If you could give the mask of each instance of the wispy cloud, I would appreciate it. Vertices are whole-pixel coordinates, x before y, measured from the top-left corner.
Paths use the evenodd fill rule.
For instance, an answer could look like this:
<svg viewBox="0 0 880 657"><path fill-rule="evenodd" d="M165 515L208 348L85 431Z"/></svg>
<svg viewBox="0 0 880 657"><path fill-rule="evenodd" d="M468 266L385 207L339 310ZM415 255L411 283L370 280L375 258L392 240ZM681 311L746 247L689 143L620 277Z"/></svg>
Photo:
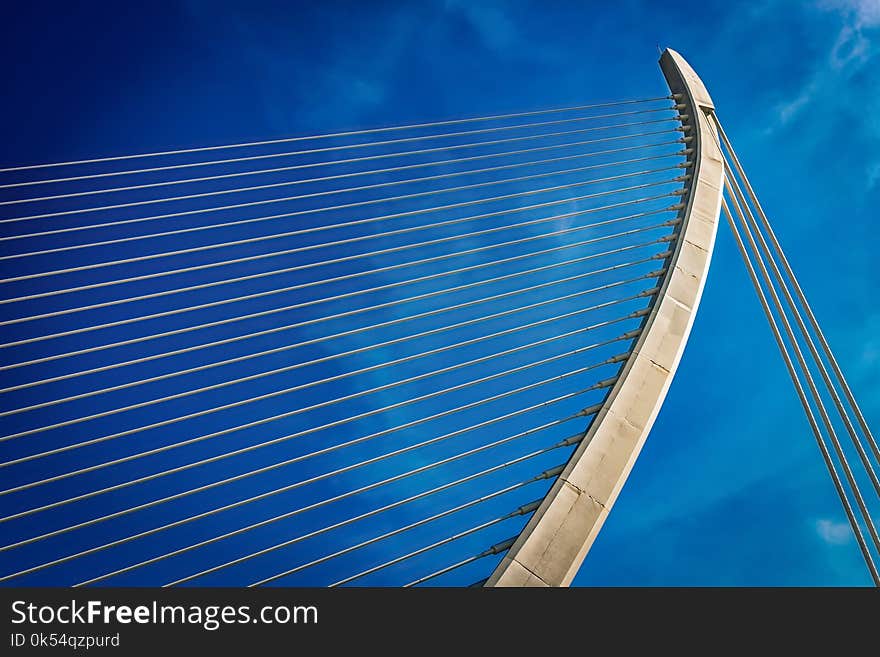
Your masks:
<svg viewBox="0 0 880 657"><path fill-rule="evenodd" d="M820 96L824 99L833 98L833 89L837 86L848 83L850 79L861 71L880 51L872 29L880 26L880 0L822 0L815 6L822 11L839 13L842 24L824 60L818 62L814 72L794 98L776 105L777 128L783 126L794 120L811 102L818 100Z"/></svg>
<svg viewBox="0 0 880 657"><path fill-rule="evenodd" d="M880 110L880 97L877 93L880 80L876 73L880 59L880 0L820 0L811 7L835 26L821 51L825 52L814 60L800 86L792 95L773 106L764 133L766 137L788 128L803 130L805 142L819 147L833 141L833 133L856 112L870 116ZM868 119L860 123L860 138L865 144L876 141L880 144L880 120ZM868 164L865 169L864 188L869 190L876 186L880 177L880 165ZM819 105L829 119L817 122L809 110Z"/></svg>
<svg viewBox="0 0 880 657"><path fill-rule="evenodd" d="M862 28L876 26L880 25L880 0L822 0L817 4L822 9L839 11L851 15L855 20L857 27Z"/></svg>
<svg viewBox="0 0 880 657"><path fill-rule="evenodd" d="M833 71L839 72L851 66L860 67L865 64L871 55L871 42L864 35L859 26L846 25L840 30L829 57L828 64Z"/></svg>
<svg viewBox="0 0 880 657"><path fill-rule="evenodd" d="M463 2L462 0L447 0L446 8L461 12L465 18L487 47L496 51L504 53L508 52L515 43L521 39L516 25L505 11L504 3L496 7L492 2L486 3Z"/></svg>
<svg viewBox="0 0 880 657"><path fill-rule="evenodd" d="M875 367L880 357L880 350L876 344L870 343L864 346L862 351L861 364L867 367Z"/></svg>
<svg viewBox="0 0 880 657"><path fill-rule="evenodd" d="M880 326L880 313L875 313L865 318L864 329L858 337L861 348L860 358L857 362L858 366L854 373L865 380L868 385L860 386L864 389L871 389L875 386L869 384L876 382L880 362ZM880 181L880 164L878 164L874 182Z"/></svg>
<svg viewBox="0 0 880 657"><path fill-rule="evenodd" d="M847 523L841 522L837 522L827 519L820 519L816 521L815 529L817 533L822 540L831 545L843 545L848 543L852 538L852 534L851 529Z"/></svg>
<svg viewBox="0 0 880 657"><path fill-rule="evenodd" d="M798 95L791 100L779 104L776 108L776 114L778 123L783 125L788 123L802 111L809 103L813 101L818 91L819 87L816 79L812 79L807 85L803 87Z"/></svg>
<svg viewBox="0 0 880 657"><path fill-rule="evenodd" d="M868 168L867 175L868 182L867 185L869 189L872 189L880 183L880 161L872 163Z"/></svg>

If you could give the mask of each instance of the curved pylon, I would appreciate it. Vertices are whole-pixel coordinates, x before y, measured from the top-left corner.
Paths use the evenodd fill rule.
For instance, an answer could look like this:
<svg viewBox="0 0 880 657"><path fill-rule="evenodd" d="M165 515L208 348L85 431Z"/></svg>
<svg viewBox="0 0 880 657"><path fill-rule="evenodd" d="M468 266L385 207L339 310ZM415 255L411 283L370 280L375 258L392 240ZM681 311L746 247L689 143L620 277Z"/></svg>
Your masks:
<svg viewBox="0 0 880 657"><path fill-rule="evenodd" d="M668 264L668 272L645 320L640 335L617 380L578 447L537 510L488 580L485 586L569 586L594 541L637 458L663 402L683 352L698 307L710 263L721 206L724 173L722 156L711 134L706 112L715 108L704 84L679 53L668 49L660 57L660 65L674 98L682 105L682 124L688 127L693 153L688 171L690 178L680 226Z"/></svg>

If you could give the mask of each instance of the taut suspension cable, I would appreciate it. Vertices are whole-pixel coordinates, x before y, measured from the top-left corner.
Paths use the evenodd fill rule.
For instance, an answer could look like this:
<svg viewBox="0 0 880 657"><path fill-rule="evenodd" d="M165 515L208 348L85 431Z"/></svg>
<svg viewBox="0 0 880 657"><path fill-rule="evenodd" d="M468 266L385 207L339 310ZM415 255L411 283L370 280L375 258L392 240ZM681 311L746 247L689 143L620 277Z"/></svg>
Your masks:
<svg viewBox="0 0 880 657"><path fill-rule="evenodd" d="M880 586L880 577L874 560L880 553L880 537L867 500L835 428L835 422L840 420L849 435L864 471L880 500L880 481L863 440L870 446L875 460L877 456L872 436L851 392L845 393L846 403L838 392L837 386L850 390L838 366L832 364L832 373L828 370L813 335L821 336L821 329L787 260L769 222L721 124L713 112L709 115L719 138L719 146L726 157L726 190L729 200L723 207L739 249L768 321L857 543L875 586ZM818 341L828 362L837 364L823 335ZM829 396L837 413L834 419L824 399ZM850 419L850 412L861 418L859 428ZM861 516L860 523L849 497L854 500ZM730 211L729 205L733 206L739 227ZM867 530L871 545L865 539L863 527ZM802 313L806 314L810 322L809 328ZM816 412L821 420L821 427L816 418ZM838 472L838 466L843 472L843 479ZM818 384L813 372L819 374ZM800 345L806 345L806 354ZM829 440L834 454L828 447Z"/></svg>
<svg viewBox="0 0 880 657"><path fill-rule="evenodd" d="M507 537L528 519L614 388L667 276L682 224L693 167L693 140L681 103L663 97L141 154L89 158L0 169L0 261L5 267L0 289L1 418L0 583L65 585L128 584L414 583L468 578L510 547Z"/></svg>

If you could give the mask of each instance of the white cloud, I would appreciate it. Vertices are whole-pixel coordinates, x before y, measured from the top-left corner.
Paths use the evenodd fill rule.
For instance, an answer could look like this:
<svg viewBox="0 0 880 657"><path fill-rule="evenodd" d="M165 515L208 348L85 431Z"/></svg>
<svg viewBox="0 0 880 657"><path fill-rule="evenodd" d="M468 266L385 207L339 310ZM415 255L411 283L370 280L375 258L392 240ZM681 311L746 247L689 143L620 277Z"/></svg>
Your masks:
<svg viewBox="0 0 880 657"><path fill-rule="evenodd" d="M816 5L820 10L838 13L842 24L829 48L825 59L817 63L812 75L793 99L778 104L775 108L776 125L771 127L768 132L791 122L814 101L821 97L825 102L835 97L834 89L847 85L852 78L863 70L880 52L880 46L874 33L876 27L880 27L880 0L821 0Z"/></svg>
<svg viewBox="0 0 880 657"><path fill-rule="evenodd" d="M867 172L867 188L872 189L880 183L880 160L870 165Z"/></svg>
<svg viewBox="0 0 880 657"><path fill-rule="evenodd" d="M836 10L854 16L857 28L880 26L880 0L823 0L818 3L819 8L829 10Z"/></svg>
<svg viewBox="0 0 880 657"><path fill-rule="evenodd" d="M504 11L504 6L496 7L489 4L481 4L452 2L451 5L456 7L463 12L467 19L487 46L497 51L504 52L520 39L515 25Z"/></svg>
<svg viewBox="0 0 880 657"><path fill-rule="evenodd" d="M841 522L837 522L827 519L819 519L816 523L816 531L822 540L831 545L842 545L848 543L852 537L852 532L850 527L847 523Z"/></svg>
<svg viewBox="0 0 880 657"><path fill-rule="evenodd" d="M829 65L836 71L842 70L852 65L861 66L869 59L871 52L871 44L858 27L852 27L847 25L842 28L832 49L829 59Z"/></svg>
<svg viewBox="0 0 880 657"><path fill-rule="evenodd" d="M859 367L853 373L866 381L860 388L867 390L873 389L878 375L878 365L880 365L880 319L880 313L875 313L865 318L864 329L854 336L854 344L861 345L861 357L858 363ZM880 162L875 167L875 171L873 183L880 183Z"/></svg>
<svg viewBox="0 0 880 657"><path fill-rule="evenodd" d="M794 118L804 108L814 99L818 89L817 81L814 79L802 89L798 96L791 100L780 104L776 108L776 116L779 124L784 125Z"/></svg>
<svg viewBox="0 0 880 657"><path fill-rule="evenodd" d="M867 367L875 367L880 357L880 350L874 343L869 343L862 349L861 364Z"/></svg>

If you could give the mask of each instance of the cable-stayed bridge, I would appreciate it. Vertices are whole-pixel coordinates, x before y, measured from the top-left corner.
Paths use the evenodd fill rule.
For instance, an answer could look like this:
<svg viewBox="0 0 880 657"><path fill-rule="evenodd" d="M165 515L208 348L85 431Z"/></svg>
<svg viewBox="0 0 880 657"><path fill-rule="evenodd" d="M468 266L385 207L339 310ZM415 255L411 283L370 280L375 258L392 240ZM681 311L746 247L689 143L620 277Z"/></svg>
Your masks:
<svg viewBox="0 0 880 657"><path fill-rule="evenodd" d="M565 585L570 583L622 487L661 407L686 343L705 283L719 220L728 222L804 410L803 432L813 434L875 585L880 544L876 526L880 451L700 79L676 52L666 51L659 62L669 88L646 98L294 138L9 168L1 171L3 294L0 580L7 585Z"/></svg>

